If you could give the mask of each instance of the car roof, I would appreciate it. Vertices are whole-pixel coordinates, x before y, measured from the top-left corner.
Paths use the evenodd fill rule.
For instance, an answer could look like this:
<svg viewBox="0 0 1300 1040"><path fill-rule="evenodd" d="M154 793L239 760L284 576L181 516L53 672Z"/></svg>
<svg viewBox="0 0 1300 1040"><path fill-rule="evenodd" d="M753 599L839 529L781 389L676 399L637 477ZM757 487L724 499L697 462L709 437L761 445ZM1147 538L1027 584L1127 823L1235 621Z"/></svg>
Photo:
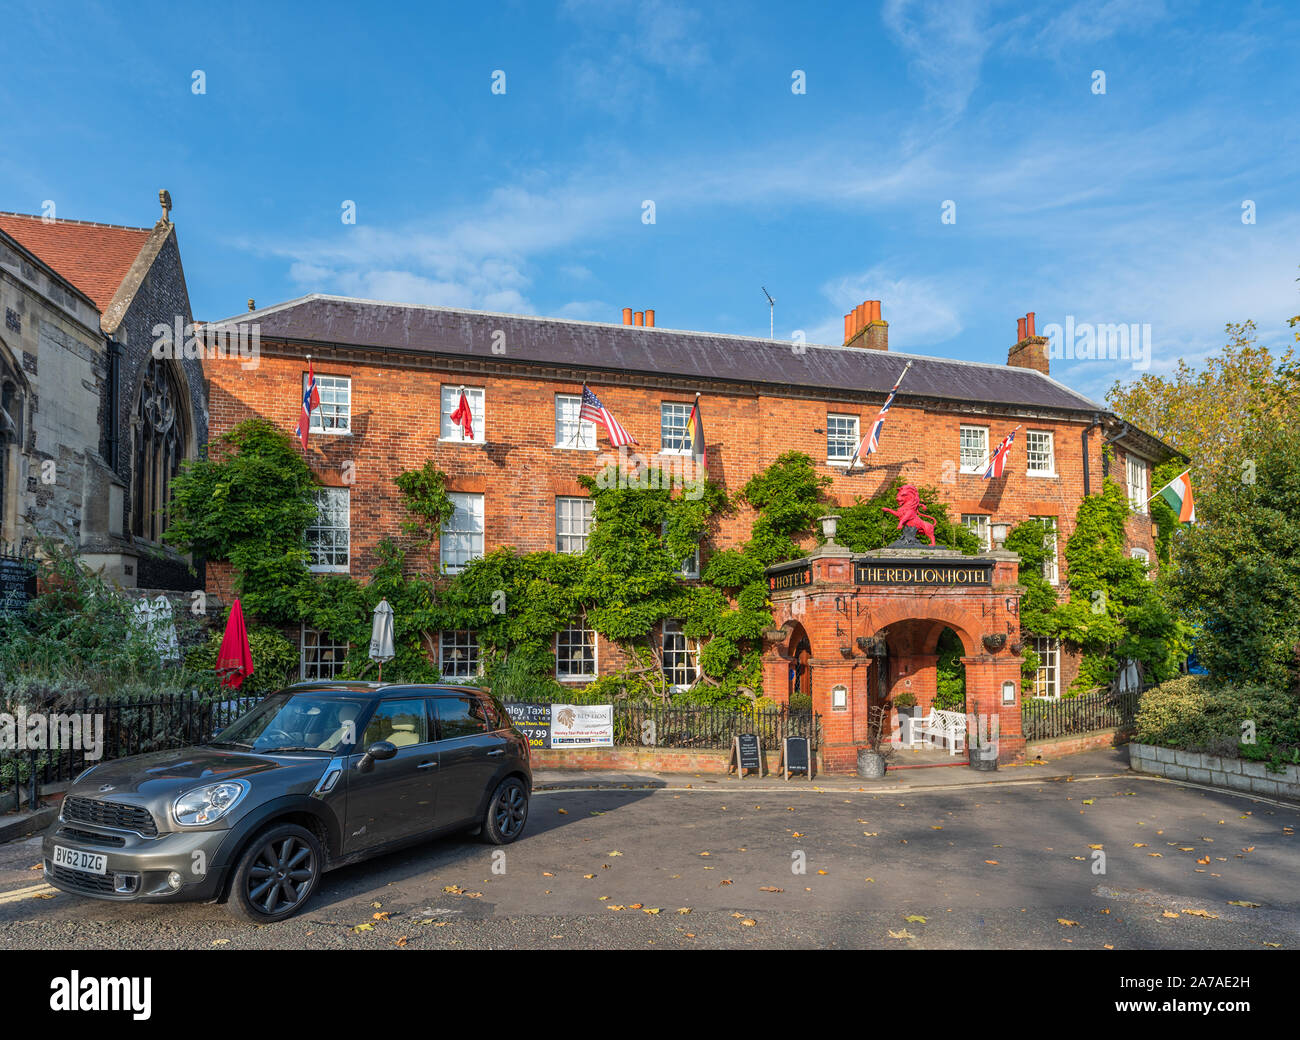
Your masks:
<svg viewBox="0 0 1300 1040"><path fill-rule="evenodd" d="M488 693L486 688L462 686L454 684L419 683L385 683L354 680L341 681L329 680L310 680L297 683L285 688L284 692L308 692L326 695L353 696L360 694L374 695L378 694L408 692L420 694L462 694L468 692Z"/></svg>

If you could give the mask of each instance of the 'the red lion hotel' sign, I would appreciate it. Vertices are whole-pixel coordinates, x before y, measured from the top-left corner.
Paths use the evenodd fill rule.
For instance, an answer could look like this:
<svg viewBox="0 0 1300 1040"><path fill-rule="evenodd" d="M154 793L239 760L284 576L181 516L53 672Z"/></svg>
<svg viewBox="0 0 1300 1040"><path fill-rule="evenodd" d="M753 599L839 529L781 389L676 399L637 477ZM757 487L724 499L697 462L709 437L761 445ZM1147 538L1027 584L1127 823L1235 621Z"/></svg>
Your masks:
<svg viewBox="0 0 1300 1040"><path fill-rule="evenodd" d="M863 585L936 586L953 587L991 585L992 567L989 562L974 560L969 563L930 563L909 561L874 560L854 562L854 584Z"/></svg>

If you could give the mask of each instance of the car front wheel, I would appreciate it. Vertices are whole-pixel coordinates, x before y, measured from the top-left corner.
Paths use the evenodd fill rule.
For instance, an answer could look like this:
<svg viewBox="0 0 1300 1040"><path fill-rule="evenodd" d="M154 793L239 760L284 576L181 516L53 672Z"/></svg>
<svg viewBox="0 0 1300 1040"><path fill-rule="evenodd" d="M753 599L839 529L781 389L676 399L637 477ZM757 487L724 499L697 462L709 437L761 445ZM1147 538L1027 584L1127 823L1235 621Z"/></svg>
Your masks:
<svg viewBox="0 0 1300 1040"><path fill-rule="evenodd" d="M508 777L500 783L489 803L482 829L482 837L486 842L497 845L509 844L516 840L523 831L528 811L528 792L523 783L516 777Z"/></svg>
<svg viewBox="0 0 1300 1040"><path fill-rule="evenodd" d="M304 906L318 885L323 863L321 847L315 835L301 826L286 823L272 827L258 835L240 858L233 879L229 906L236 914L253 923L264 924L286 920Z"/></svg>

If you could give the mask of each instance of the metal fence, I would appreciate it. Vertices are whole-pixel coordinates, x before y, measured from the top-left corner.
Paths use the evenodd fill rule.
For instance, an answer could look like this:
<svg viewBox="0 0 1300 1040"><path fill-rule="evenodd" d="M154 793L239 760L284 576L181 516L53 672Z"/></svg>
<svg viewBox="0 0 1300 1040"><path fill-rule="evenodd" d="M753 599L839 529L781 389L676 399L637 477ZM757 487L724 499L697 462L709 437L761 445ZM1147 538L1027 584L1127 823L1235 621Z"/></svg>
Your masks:
<svg viewBox="0 0 1300 1040"><path fill-rule="evenodd" d="M21 805L25 788L27 804L32 804L40 785L69 781L90 765L151 751L171 749L206 741L262 698L258 697L205 697L194 694L178 694L150 700L56 702L46 706L0 705L0 710L19 721L20 716L28 720L38 714L58 722L41 726L44 733L57 734L60 747L19 748L0 750L0 793L13 792ZM98 733L101 718L103 747L98 758L87 745ZM46 737L41 744L54 742Z"/></svg>
<svg viewBox="0 0 1300 1040"><path fill-rule="evenodd" d="M1130 725L1134 720L1142 690L1119 692L1106 689L1070 698L1028 698L1022 701L1022 728L1026 741L1077 735L1099 730L1118 728Z"/></svg>
<svg viewBox="0 0 1300 1040"><path fill-rule="evenodd" d="M821 717L810 711L792 711L783 707L758 710L616 702L613 706L614 742L616 746L651 746L667 748L728 749L736 735L750 733L758 735L765 749L776 749L785 736L808 736L813 748L821 746Z"/></svg>

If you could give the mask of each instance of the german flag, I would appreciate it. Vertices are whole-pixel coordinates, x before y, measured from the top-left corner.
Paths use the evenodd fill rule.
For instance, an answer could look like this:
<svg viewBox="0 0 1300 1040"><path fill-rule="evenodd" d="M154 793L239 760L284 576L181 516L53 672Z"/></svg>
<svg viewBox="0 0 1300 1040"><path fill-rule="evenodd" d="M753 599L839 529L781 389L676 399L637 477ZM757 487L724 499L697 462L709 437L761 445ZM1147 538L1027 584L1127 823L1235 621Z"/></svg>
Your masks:
<svg viewBox="0 0 1300 1040"><path fill-rule="evenodd" d="M689 448L697 464L702 470L707 470L707 451L700 407L699 395L698 393L688 420L683 447Z"/></svg>

